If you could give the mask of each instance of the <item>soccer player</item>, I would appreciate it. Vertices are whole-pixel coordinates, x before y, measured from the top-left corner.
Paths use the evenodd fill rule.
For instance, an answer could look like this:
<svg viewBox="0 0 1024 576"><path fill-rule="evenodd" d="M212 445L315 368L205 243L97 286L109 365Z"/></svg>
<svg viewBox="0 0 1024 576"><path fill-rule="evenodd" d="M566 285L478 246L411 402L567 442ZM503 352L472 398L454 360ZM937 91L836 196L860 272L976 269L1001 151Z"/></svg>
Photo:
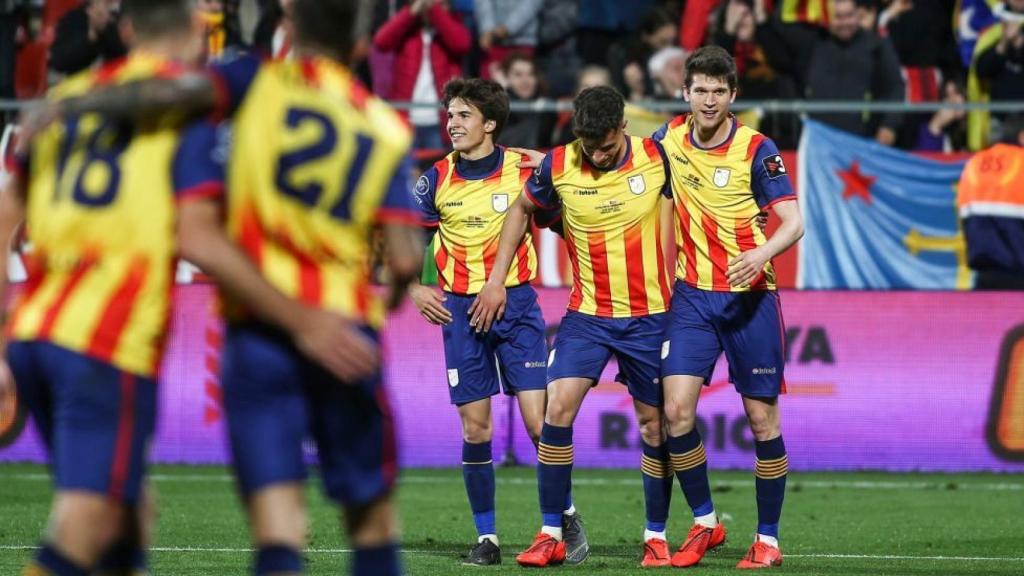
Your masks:
<svg viewBox="0 0 1024 576"><path fill-rule="evenodd" d="M505 281L516 251L526 231L529 213L561 207L565 237L573 268L573 284L568 307L547 362L548 402L538 450L538 484L543 524L532 545L516 558L521 565L541 567L562 562L566 556L560 517L565 494L570 488L573 459L572 424L585 396L614 353L632 398L644 444L641 464L647 519L642 566L664 566L670 563L665 531L672 489L672 476L661 428L662 397L659 376L659 357L670 292L661 234L670 221L671 201L662 197L670 188L667 162L658 144L650 139L627 136L625 130L623 97L611 87L596 87L582 91L575 100L574 129L579 140L552 150L528 181L523 195L510 207L503 226L493 270L471 309L473 324L487 332L501 315L508 299Z"/></svg>
<svg viewBox="0 0 1024 576"><path fill-rule="evenodd" d="M501 560L495 514L495 475L492 460L491 397L499 392L499 382L503 384L505 393L516 395L525 427L535 445L540 437L545 405L547 351L544 322L534 289L529 283L537 275L537 257L529 232L519 241L510 271L504 281L509 296L505 315L485 333L470 325L469 308L490 273L497 255L499 234L508 208L515 202L532 170L518 167L524 156L494 144L509 115L509 103L506 91L494 81L454 79L445 85L443 101L448 113L447 129L455 151L431 167L418 181L414 192L431 236L438 232L434 252L441 291L417 285L409 293L422 315L431 323L442 326L450 400L458 408L463 430L463 477L479 537L466 562L477 565L499 564ZM582 523L570 500L563 515L568 563L579 563L589 554ZM558 217L558 213L547 213L543 225Z"/></svg>
<svg viewBox="0 0 1024 576"><path fill-rule="evenodd" d="M333 343L340 349L376 348L385 308L369 284L370 233L377 223L383 226L394 305L421 267L420 220L412 199L409 151L411 135L399 116L382 101L370 95L343 64L352 48L352 35L337 23L354 22L353 3L343 0L296 0L293 6L298 59L261 65L255 58L242 58L220 69L228 111L234 116L230 131L202 123L189 128L183 149L189 151L176 166L176 185L197 200L182 206L183 237L192 239L191 258L204 268L205 238L219 234L222 212L227 233L275 288L311 307L334 311L349 319L352 328L346 340ZM397 473L395 433L379 364L359 365L339 379L312 362L279 330L250 315L228 289L225 294L227 323L222 380L233 461L257 551L256 575L300 575L306 535L304 439L309 435L316 441L326 495L344 507L345 529L355 549L351 570L357 576L398 576L399 571L391 493Z"/></svg>
<svg viewBox="0 0 1024 576"><path fill-rule="evenodd" d="M28 278L5 325L6 358L0 361L0 395L14 389L27 405L50 455L55 488L49 528L24 575L144 574L145 570L146 502L144 479L147 445L153 432L156 414L156 379L171 307L172 271L176 256L174 198L169 176L180 123L171 118L123 124L100 116L70 117L24 145L11 165L13 176L0 196L0 238L4 239L0 268L7 270L8 244L16 228L26 221L32 248L25 256ZM172 75L198 56L198 36L186 1L124 1L123 23L133 49L127 58L67 79L53 90L51 98L66 99L99 86L161 75ZM0 300L6 295L7 274L0 274Z"/></svg>
<svg viewBox="0 0 1024 576"><path fill-rule="evenodd" d="M695 566L707 551L725 541L725 530L715 512L709 487L705 451L694 419L702 385L707 385L718 356L724 351L730 367L730 378L741 397L755 441L755 478L758 512L757 537L738 568L760 568L782 565L777 539L787 471L787 455L781 434L778 396L784 392L784 329L772 258L789 248L803 235L803 224L796 197L775 144L759 132L740 124L728 110L736 95L737 72L732 57L720 47L708 46L695 51L687 61L684 94L692 113L671 120L654 135L671 159L676 221L677 254L676 281L662 358L662 368L669 447L674 470L696 520L681 548L672 557L673 567ZM771 207L782 223L770 238L755 223L758 213Z"/></svg>

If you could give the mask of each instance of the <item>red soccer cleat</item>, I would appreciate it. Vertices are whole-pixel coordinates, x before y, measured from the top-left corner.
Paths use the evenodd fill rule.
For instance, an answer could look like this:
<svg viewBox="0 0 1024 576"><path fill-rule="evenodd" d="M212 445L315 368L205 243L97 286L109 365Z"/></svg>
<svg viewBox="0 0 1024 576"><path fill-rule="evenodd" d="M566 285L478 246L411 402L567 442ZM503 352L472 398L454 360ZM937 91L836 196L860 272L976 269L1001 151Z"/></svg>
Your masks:
<svg viewBox="0 0 1024 576"><path fill-rule="evenodd" d="M530 547L516 557L516 560L519 565L526 567L544 567L550 565L562 564L565 560L566 554L564 542L557 540L548 534L539 531Z"/></svg>
<svg viewBox="0 0 1024 576"><path fill-rule="evenodd" d="M696 523L690 530L686 539L679 549L671 558L671 566L676 567L687 567L697 565L706 552L724 544L726 537L726 532L723 524L719 522L713 529Z"/></svg>
<svg viewBox="0 0 1024 576"><path fill-rule="evenodd" d="M665 540L658 538L651 538L644 543L644 551L641 566L645 568L670 566L670 554L668 544Z"/></svg>
<svg viewBox="0 0 1024 576"><path fill-rule="evenodd" d="M736 566L739 569L757 569L775 567L781 566L783 560L781 552L778 548L765 543L758 540L754 542L744 557Z"/></svg>

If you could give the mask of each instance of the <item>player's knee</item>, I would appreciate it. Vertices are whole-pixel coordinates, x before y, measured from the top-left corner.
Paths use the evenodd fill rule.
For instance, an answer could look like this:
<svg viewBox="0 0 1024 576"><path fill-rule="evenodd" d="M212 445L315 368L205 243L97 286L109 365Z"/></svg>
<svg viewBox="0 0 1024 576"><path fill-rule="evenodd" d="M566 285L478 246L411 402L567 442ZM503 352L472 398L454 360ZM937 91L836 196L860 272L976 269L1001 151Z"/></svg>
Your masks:
<svg viewBox="0 0 1024 576"><path fill-rule="evenodd" d="M662 442L662 428L660 415L656 417L638 416L638 423L641 435L645 443L650 446L659 446Z"/></svg>
<svg viewBox="0 0 1024 576"><path fill-rule="evenodd" d="M665 417L669 424L670 432L674 435L679 435L684 434L693 429L696 419L695 407L683 401L672 399L666 399L664 406Z"/></svg>
<svg viewBox="0 0 1024 576"><path fill-rule="evenodd" d="M52 536L54 540L63 542L74 541L83 547L79 552L87 556L97 556L109 548L121 537L126 511L124 506L110 501L103 496L81 493L61 495L57 503L52 524Z"/></svg>
<svg viewBox="0 0 1024 576"><path fill-rule="evenodd" d="M463 421L463 437L465 442L476 444L490 441L492 437L492 424L489 420L470 418L465 418Z"/></svg>
<svg viewBox="0 0 1024 576"><path fill-rule="evenodd" d="M552 425L564 427L572 425L574 411L572 406L562 398L553 395L549 400L545 417L545 421Z"/></svg>
<svg viewBox="0 0 1024 576"><path fill-rule="evenodd" d="M345 511L345 527L351 542L354 546L363 548L380 546L395 541L397 533L394 511L389 494L363 506L347 507Z"/></svg>
<svg viewBox="0 0 1024 576"><path fill-rule="evenodd" d="M748 415L748 421L752 432L756 440L761 441L769 440L779 435L780 431L778 420L771 413L760 411L751 411Z"/></svg>

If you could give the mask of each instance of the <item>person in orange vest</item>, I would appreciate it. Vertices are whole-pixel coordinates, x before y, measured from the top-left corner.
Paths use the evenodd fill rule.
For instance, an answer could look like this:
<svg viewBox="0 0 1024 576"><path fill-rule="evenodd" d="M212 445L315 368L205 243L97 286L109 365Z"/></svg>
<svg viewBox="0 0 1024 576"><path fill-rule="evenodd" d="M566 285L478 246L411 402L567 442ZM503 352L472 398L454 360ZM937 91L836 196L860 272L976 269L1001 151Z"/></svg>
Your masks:
<svg viewBox="0 0 1024 576"><path fill-rule="evenodd" d="M966 165L959 184L957 202L966 240L969 267L977 273L975 289L1007 289L1024 290L1024 180L1024 115L1019 114L1004 122L1004 140L976 154Z"/></svg>

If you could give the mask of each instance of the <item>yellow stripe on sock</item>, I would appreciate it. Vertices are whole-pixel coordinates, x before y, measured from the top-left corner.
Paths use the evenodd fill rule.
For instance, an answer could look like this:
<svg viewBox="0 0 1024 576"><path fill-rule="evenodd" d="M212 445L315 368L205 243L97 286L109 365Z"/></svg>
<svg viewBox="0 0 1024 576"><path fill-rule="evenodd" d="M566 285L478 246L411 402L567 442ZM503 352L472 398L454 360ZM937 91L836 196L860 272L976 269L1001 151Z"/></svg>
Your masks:
<svg viewBox="0 0 1024 576"><path fill-rule="evenodd" d="M574 457L574 449L572 445L566 446L552 446L541 443L538 447L538 452L537 454L538 462L549 465L572 465Z"/></svg>
<svg viewBox="0 0 1024 576"><path fill-rule="evenodd" d="M788 456L764 461L760 460L755 460L755 476L760 479L771 480L785 476L788 472Z"/></svg>
<svg viewBox="0 0 1024 576"><path fill-rule="evenodd" d="M671 454L671 462L673 470L678 471L688 470L697 467L706 462L706 454L702 443L696 447L696 448L681 455Z"/></svg>
<svg viewBox="0 0 1024 576"><path fill-rule="evenodd" d="M646 455L642 455L641 462L641 467L642 473L655 478L667 478L673 475L670 463L650 457Z"/></svg>

